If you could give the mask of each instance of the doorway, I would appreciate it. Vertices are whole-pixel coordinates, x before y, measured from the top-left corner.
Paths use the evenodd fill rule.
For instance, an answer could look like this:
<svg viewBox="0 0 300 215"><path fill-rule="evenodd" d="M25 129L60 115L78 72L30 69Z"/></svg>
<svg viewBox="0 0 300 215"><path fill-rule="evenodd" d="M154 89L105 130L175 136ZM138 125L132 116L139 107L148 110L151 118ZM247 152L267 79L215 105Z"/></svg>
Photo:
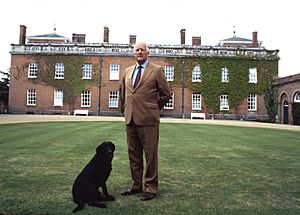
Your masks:
<svg viewBox="0 0 300 215"><path fill-rule="evenodd" d="M289 115L288 117L289 113L289 109L288 102L286 101L284 101L283 106L283 123L285 124L289 124Z"/></svg>

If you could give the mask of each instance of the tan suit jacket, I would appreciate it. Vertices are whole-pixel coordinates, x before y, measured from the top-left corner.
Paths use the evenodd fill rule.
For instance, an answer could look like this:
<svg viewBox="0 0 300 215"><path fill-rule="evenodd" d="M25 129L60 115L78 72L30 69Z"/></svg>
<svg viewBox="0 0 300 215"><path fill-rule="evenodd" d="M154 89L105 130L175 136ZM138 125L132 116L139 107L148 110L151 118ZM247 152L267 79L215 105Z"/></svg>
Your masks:
<svg viewBox="0 0 300 215"><path fill-rule="evenodd" d="M123 105L126 124L130 124L132 117L136 125L143 126L155 126L159 124L160 120L160 111L163 107L168 101L171 97L170 90L165 74L162 67L155 64L149 62L144 70L142 77L138 85L134 89L132 85L132 75L135 69L135 65L128 67L122 75L121 82L121 105Z"/></svg>

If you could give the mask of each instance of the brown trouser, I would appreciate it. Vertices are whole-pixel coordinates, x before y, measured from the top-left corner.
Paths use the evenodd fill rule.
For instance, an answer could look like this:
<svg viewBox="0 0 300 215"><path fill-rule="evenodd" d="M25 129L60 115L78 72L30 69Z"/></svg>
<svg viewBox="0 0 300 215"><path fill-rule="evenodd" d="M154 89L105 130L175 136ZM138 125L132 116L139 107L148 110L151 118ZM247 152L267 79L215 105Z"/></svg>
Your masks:
<svg viewBox="0 0 300 215"><path fill-rule="evenodd" d="M137 126L132 120L130 124L126 125L127 141L129 161L131 170L131 175L133 180L133 184L132 189L141 189L143 181L143 168L144 170L143 161L143 151L145 152L146 164L146 171L144 179L144 192L156 193L158 188L158 158L157 151L158 147L159 131L159 125L150 127L146 126Z"/></svg>

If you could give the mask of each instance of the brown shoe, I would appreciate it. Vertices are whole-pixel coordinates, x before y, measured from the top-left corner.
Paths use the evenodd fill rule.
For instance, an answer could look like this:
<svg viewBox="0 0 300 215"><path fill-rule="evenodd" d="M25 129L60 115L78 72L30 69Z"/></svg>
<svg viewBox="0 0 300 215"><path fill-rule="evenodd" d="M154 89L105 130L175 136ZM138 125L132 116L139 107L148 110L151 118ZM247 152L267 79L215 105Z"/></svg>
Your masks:
<svg viewBox="0 0 300 215"><path fill-rule="evenodd" d="M144 201L150 200L156 197L156 193L144 192L141 197L141 200Z"/></svg>
<svg viewBox="0 0 300 215"><path fill-rule="evenodd" d="M131 189L126 190L121 193L121 195L128 196L133 194L142 193L142 189L135 189L129 188Z"/></svg>

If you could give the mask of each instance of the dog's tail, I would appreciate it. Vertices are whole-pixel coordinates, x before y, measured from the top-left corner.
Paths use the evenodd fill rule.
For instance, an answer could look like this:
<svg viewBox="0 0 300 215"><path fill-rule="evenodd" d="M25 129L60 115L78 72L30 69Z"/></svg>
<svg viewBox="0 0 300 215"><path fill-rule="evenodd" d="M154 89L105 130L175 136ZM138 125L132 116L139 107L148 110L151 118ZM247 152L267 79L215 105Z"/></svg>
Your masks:
<svg viewBox="0 0 300 215"><path fill-rule="evenodd" d="M83 209L84 208L84 204L79 203L78 205L77 203L77 207L71 212L73 213L77 212Z"/></svg>

